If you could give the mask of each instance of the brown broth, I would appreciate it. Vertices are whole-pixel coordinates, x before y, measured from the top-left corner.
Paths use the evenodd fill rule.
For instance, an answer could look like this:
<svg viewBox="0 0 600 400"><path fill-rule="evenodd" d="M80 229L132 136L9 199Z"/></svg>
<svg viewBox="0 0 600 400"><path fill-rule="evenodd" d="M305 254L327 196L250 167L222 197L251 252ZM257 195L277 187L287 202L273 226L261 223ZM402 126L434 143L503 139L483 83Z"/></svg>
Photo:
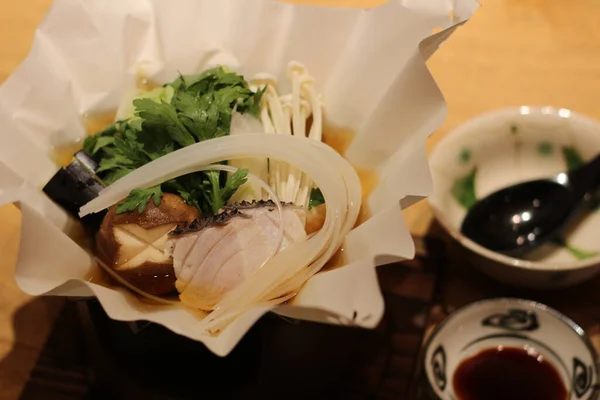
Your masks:
<svg viewBox="0 0 600 400"><path fill-rule="evenodd" d="M83 145L83 139L78 139L77 141L54 147L51 153L51 157L58 167L63 167L68 166L73 160L74 154L81 150ZM114 122L115 113L114 111L108 112L91 115L84 115L83 122L87 135L92 135L102 130Z"/></svg>
<svg viewBox="0 0 600 400"><path fill-rule="evenodd" d="M82 139L78 141L61 146L57 146L52 149L51 157L57 166L61 167L65 167L69 165L73 160L73 155L82 149L83 143Z"/></svg>
<svg viewBox="0 0 600 400"><path fill-rule="evenodd" d="M366 200L373 191L379 182L379 177L377 172L375 171L354 167L361 183L362 197L362 205L357 222L354 227L357 227L367 220L371 215L366 204ZM353 140L355 136L354 132L347 128L342 128L330 125L325 125L322 138L323 142L331 147L344 157L345 153Z"/></svg>
<svg viewBox="0 0 600 400"><path fill-rule="evenodd" d="M92 114L87 114L83 116L83 121L87 135L92 135L104 129L113 123L115 119L116 114L116 110L112 111Z"/></svg>
<svg viewBox="0 0 600 400"><path fill-rule="evenodd" d="M361 183L362 195L362 205L356 222L354 228L358 227L363 223L370 218L371 214L367 204L367 200L373 191L377 186L379 182L379 176L377 172L364 169L356 168L359 179Z"/></svg>
<svg viewBox="0 0 600 400"><path fill-rule="evenodd" d="M344 156L346 151L354 138L355 134L351 129L347 128L339 127L325 123L323 128L322 139L323 143L327 144L335 150L341 155Z"/></svg>
<svg viewBox="0 0 600 400"><path fill-rule="evenodd" d="M125 286L120 283L96 263L90 269L82 279L88 282L92 283L111 289L125 288ZM138 300L141 304L156 306L164 306L164 304L139 294L131 290L127 291ZM180 299L177 294L169 294L165 295L155 296L165 300L176 302ZM195 310L190 310L200 315L206 314L203 311Z"/></svg>
<svg viewBox="0 0 600 400"><path fill-rule="evenodd" d="M159 84L149 80L144 74L140 73L139 73L137 77L136 86L139 89L149 91L162 86L162 85Z"/></svg>
<svg viewBox="0 0 600 400"><path fill-rule="evenodd" d="M96 264L94 264L84 277L83 279L88 282L103 286L109 288L121 287L121 285L117 282L107 273L99 266Z"/></svg>
<svg viewBox="0 0 600 400"><path fill-rule="evenodd" d="M562 379L554 366L537 353L532 353L523 348L509 347L499 347L484 350L470 358L463 361L456 370L453 376L453 385L456 396L460 400L565 400L567 396L567 391Z"/></svg>

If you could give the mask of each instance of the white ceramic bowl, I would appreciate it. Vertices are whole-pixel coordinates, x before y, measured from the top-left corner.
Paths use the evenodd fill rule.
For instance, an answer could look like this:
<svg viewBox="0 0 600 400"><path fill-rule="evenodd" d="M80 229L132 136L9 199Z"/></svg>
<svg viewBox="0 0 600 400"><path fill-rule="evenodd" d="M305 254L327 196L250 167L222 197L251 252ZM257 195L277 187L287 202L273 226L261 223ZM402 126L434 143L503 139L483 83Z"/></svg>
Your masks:
<svg viewBox="0 0 600 400"><path fill-rule="evenodd" d="M582 282L600 272L600 208L586 213L562 233L557 243L545 245L523 259L512 258L486 249L460 234L459 229L469 207L473 202L501 188L523 181L547 177L570 169L600 153L600 123L584 116L565 109L523 106L494 111L479 116L466 122L445 136L435 147L429 158L434 183L435 191L429 202L436 218L449 234L467 249L471 264L486 274L502 282L522 287L539 288L567 287Z"/></svg>
<svg viewBox="0 0 600 400"><path fill-rule="evenodd" d="M461 362L488 348L509 347L522 348L546 359L558 373L568 393L567 400L590 400L598 398L598 356L581 327L571 320L558 312L542 304L522 299L499 298L484 300L470 304L453 312L433 330L425 346L423 367L431 390L441 400L457 400L453 379L455 371Z"/></svg>

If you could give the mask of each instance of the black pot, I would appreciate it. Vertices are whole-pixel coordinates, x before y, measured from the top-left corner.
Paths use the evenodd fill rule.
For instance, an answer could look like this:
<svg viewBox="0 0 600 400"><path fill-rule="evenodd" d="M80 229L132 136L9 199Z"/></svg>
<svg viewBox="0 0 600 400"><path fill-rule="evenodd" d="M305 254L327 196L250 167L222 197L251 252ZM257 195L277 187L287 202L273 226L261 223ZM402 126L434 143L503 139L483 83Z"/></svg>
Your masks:
<svg viewBox="0 0 600 400"><path fill-rule="evenodd" d="M88 321L85 334L89 356L91 390L96 398L108 399L127 398L164 399L238 398L245 399L331 399L336 398L358 344L364 336L378 334L373 331L286 319L268 313L251 329L227 357L220 357L213 354L202 344L175 334L162 326L143 322L129 323L110 320L97 301L89 301L80 305L84 312L83 319Z"/></svg>

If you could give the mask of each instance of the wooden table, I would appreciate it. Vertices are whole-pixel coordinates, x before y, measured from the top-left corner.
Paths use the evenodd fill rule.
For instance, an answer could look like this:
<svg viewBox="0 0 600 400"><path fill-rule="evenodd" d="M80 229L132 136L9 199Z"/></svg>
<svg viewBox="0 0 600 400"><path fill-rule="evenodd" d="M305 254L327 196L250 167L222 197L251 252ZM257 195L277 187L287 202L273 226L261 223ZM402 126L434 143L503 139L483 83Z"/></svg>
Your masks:
<svg viewBox="0 0 600 400"><path fill-rule="evenodd" d="M448 103L448 116L445 122L429 141L430 148L447 132L474 115L498 107L526 104L545 104L565 107L600 119L600 3L596 0L580 0L568 3L562 0L481 0L482 7L466 25L458 29L429 61L429 66ZM60 300L34 301L19 291L12 278L18 245L20 218L18 211L12 206L0 207L0 321L0 399L17 399L40 349L43 345L60 304ZM0 0L0 82L13 71L28 52L37 26L52 0L30 0L23 2ZM405 211L412 233L422 236L431 229L432 217L425 201ZM449 279L460 280L467 276L473 285L486 287L490 282L457 266L455 275ZM383 0L320 0L318 4L365 6L383 3ZM466 294L450 289L447 294L448 302L457 306L482 294L477 292ZM25 334L14 337L14 324L18 324ZM600 329L590 324L596 343ZM302 3L316 3L316 0L295 0ZM575 296L573 305L585 301ZM591 287L600 281L596 280L586 286ZM580 310L577 317L585 318ZM551 295L537 294L543 298Z"/></svg>

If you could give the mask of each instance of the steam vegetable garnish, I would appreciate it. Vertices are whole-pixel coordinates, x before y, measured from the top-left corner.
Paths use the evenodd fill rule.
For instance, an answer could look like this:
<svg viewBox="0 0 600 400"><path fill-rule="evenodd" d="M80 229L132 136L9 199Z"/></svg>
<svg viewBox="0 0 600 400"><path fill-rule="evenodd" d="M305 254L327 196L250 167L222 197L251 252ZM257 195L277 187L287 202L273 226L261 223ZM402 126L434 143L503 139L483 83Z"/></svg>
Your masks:
<svg viewBox="0 0 600 400"><path fill-rule="evenodd" d="M312 188L311 194L309 202L309 209L311 209L320 205L324 204L325 201L323 195L320 190L320 189L316 188Z"/></svg>
<svg viewBox="0 0 600 400"><path fill-rule="evenodd" d="M153 91L150 96L133 100L133 115L117 122L85 140L83 149L100 164L96 172L108 186L137 168L185 146L229 134L233 109L242 114L258 115L263 90L252 91L242 76L221 66L193 76L181 76L173 82ZM215 214L223 207L239 186L246 182L247 171L242 169L231 175L222 177L218 171L209 171L178 177L151 188L134 190L117 208L117 214L134 210L143 212L150 198L158 207L163 192L178 194L189 204L195 206L204 213Z"/></svg>
<svg viewBox="0 0 600 400"><path fill-rule="evenodd" d="M363 200L360 180L352 165L333 149L322 142L322 103L315 89L315 82L303 65L293 62L288 65L289 90L282 94L277 81L269 75L261 74L248 81L226 67L216 67L196 75L180 76L172 82L150 91L136 90L129 94L118 109L115 123L85 140L83 151L94 159L88 163L95 174L90 181L101 180L106 187L79 208L78 216L84 218L106 211L96 237L95 255L99 265L124 286L151 300L172 305L173 301L159 296L177 293L179 300L176 305L208 312L200 327L210 334L216 334L245 312L257 306L277 305L295 296L306 281L320 270L340 247L356 221Z"/></svg>

